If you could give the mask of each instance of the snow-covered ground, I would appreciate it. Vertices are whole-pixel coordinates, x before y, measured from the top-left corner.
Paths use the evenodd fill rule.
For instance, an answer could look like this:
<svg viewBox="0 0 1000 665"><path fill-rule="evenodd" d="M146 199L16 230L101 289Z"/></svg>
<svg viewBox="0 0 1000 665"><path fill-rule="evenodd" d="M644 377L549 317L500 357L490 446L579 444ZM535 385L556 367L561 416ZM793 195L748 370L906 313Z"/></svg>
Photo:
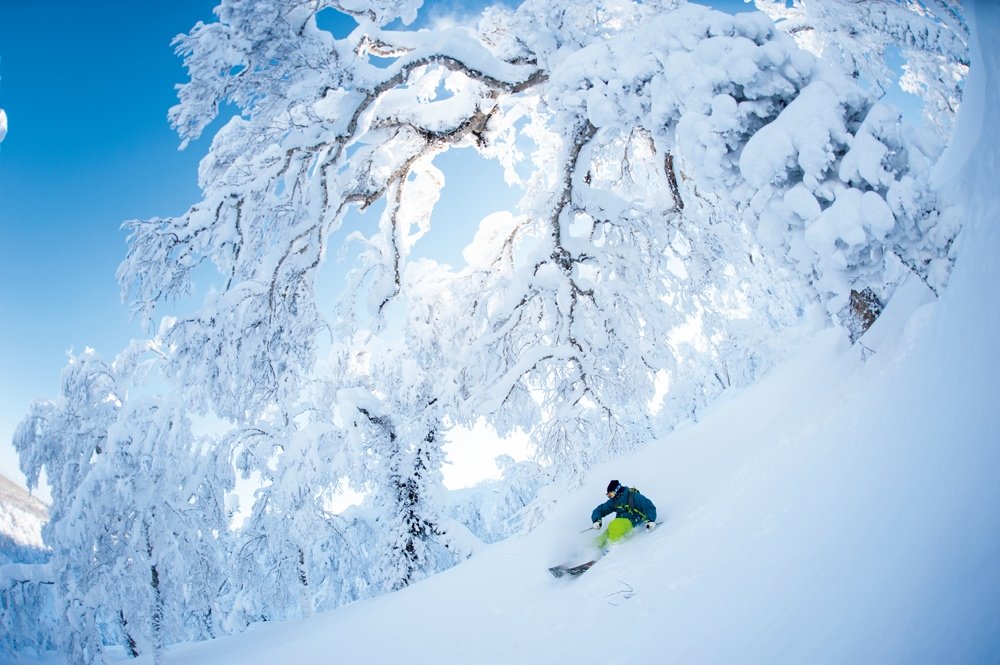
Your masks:
<svg viewBox="0 0 1000 665"><path fill-rule="evenodd" d="M12 481L0 474L0 565L9 560L15 560L27 550L36 550L40 552L45 548L41 534L42 525L47 519L47 507ZM11 548L11 556L7 556L4 548Z"/></svg>
<svg viewBox="0 0 1000 665"><path fill-rule="evenodd" d="M243 635L170 648L161 660L166 664L257 665L313 663L509 663L513 658L541 663L981 663L1000 661L1000 418L995 387L1000 371L1000 263L1000 195L1000 130L995 109L1000 108L1000 7L984 2L975 10L979 43L956 138L941 175L965 199L968 215L958 263L948 289L936 300L912 279L858 347L834 331L821 332L793 358L752 387L718 402L703 418L644 451L594 470L583 490L562 498L548 520L533 533L491 546L460 566L401 591L304 620L258 626ZM618 547L580 578L554 580L545 569L552 564L584 558L590 546L589 515L611 477L636 486L657 503L663 525Z"/></svg>

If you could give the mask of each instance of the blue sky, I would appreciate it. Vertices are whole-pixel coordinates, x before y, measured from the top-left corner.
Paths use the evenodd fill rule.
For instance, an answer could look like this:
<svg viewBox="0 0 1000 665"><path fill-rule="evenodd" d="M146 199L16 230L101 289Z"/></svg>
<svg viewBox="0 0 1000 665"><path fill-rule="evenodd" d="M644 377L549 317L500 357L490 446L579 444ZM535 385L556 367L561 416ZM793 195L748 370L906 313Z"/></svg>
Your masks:
<svg viewBox="0 0 1000 665"><path fill-rule="evenodd" d="M121 305L114 273L125 252L125 234L119 229L123 220L181 213L197 198L197 161L208 145L205 139L182 153L165 117L168 108L176 102L174 84L184 81L184 71L169 42L199 20L210 20L213 1L177 0L127 4L0 0L0 106L8 113L10 130L0 149L0 222L4 236L0 255L0 473L21 482L10 441L14 428L34 399L56 397L67 350L92 346L109 358L140 333Z"/></svg>

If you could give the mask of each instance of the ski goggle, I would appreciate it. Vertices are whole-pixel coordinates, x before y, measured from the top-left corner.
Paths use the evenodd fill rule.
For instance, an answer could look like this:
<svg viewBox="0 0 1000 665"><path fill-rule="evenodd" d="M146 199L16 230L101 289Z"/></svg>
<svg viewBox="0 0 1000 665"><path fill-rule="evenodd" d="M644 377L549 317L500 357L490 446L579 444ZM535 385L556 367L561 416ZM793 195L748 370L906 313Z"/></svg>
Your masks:
<svg viewBox="0 0 1000 665"><path fill-rule="evenodd" d="M609 498L613 498L616 496L617 492L618 491L609 491L606 493Z"/></svg>

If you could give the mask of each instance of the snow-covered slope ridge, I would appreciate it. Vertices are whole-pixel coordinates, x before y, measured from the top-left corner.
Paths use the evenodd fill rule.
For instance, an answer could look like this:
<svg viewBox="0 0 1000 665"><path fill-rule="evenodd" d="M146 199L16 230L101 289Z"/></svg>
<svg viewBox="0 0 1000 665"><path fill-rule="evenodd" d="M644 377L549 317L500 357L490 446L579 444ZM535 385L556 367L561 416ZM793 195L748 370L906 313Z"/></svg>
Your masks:
<svg viewBox="0 0 1000 665"><path fill-rule="evenodd" d="M41 535L41 528L47 517L47 511L45 505L5 477L0 475L0 563L18 558L13 550L18 549L43 550L44 546ZM11 552L5 554L3 546L11 547Z"/></svg>

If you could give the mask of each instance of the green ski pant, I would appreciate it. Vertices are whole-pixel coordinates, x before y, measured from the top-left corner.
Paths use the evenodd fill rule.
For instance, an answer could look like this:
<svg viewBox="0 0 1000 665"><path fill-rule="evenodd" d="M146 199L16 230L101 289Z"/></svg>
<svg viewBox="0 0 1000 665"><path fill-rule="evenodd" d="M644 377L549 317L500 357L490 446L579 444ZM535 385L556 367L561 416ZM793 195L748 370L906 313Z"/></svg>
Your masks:
<svg viewBox="0 0 1000 665"><path fill-rule="evenodd" d="M606 546L609 542L616 543L620 541L628 535L633 530L633 524L628 518L616 518L610 522L606 530L598 536L597 545L602 548Z"/></svg>

